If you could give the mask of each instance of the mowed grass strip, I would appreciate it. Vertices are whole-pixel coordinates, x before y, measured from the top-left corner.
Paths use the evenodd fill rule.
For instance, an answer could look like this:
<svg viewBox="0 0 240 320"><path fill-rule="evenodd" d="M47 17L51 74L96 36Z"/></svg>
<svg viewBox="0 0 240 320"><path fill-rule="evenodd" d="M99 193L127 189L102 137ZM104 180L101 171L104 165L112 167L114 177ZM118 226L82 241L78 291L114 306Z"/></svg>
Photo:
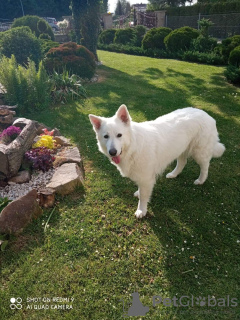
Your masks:
<svg viewBox="0 0 240 320"><path fill-rule="evenodd" d="M144 319L176 319L185 320L238 319L240 299L239 293L240 273L239 267L240 231L239 200L239 159L240 113L239 102L240 90L224 81L223 68L170 60L161 60L99 51L99 58L103 63L98 69L98 82L87 85L88 98L83 104L75 102L31 116L51 127L57 127L80 148L86 172L85 186L67 197L58 197L56 207L45 233L43 229L52 210L45 210L43 216L34 222L18 237L12 237L6 250L1 253L1 273L0 306L2 319L92 319L96 320L121 319L123 315L123 298L126 306L131 300L131 293L139 291L141 302L150 308ZM89 113L111 117L122 103L126 104L134 121L146 121L180 108L192 106L203 109L216 119L221 141L227 147L222 158L212 160L208 179L203 186L194 186L193 182L199 175L199 167L191 159L178 179L167 180L164 175L159 178L153 193L147 218L136 221L134 214L138 200L132 196L137 187L129 180L122 178L114 166L98 151L95 136L88 118ZM238 306L211 307L195 305L175 307L172 302L168 307L162 303L153 307L152 298L155 294L164 298L177 298L177 304L181 296L213 298L217 299L238 298ZM52 303L27 303L27 298L42 298L64 297L74 299L71 310L51 309ZM11 297L22 297L24 306L19 310L11 310L9 306ZM34 310L27 305L48 305L49 309ZM182 303L187 305L187 297Z"/></svg>

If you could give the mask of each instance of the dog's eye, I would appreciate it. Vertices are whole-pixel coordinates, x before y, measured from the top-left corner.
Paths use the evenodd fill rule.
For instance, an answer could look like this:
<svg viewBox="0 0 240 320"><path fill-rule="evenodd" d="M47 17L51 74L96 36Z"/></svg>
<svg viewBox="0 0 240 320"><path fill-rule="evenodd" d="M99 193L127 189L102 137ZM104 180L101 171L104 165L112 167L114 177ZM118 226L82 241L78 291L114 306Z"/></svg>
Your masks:
<svg viewBox="0 0 240 320"><path fill-rule="evenodd" d="M122 134L120 133L118 134L117 135L118 138L122 137Z"/></svg>
<svg viewBox="0 0 240 320"><path fill-rule="evenodd" d="M107 139L109 138L109 135L106 134L105 136L104 134L104 138Z"/></svg>

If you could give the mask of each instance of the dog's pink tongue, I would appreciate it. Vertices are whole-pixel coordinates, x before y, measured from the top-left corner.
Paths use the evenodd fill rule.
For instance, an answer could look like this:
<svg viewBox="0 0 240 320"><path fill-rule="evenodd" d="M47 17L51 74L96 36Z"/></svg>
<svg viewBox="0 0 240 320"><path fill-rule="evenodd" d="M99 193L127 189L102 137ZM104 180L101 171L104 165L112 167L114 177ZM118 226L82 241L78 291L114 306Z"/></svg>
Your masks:
<svg viewBox="0 0 240 320"><path fill-rule="evenodd" d="M113 161L117 164L121 163L120 162L120 154L119 156L113 157L112 158Z"/></svg>

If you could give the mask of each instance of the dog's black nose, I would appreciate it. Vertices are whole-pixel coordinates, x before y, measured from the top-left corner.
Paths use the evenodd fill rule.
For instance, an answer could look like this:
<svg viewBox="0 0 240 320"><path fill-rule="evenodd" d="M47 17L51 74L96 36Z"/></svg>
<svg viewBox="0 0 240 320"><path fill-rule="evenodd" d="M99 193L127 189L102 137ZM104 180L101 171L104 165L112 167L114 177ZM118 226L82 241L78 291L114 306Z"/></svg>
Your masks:
<svg viewBox="0 0 240 320"><path fill-rule="evenodd" d="M114 148L112 148L109 150L109 154L112 156L116 156L117 152L118 151Z"/></svg>

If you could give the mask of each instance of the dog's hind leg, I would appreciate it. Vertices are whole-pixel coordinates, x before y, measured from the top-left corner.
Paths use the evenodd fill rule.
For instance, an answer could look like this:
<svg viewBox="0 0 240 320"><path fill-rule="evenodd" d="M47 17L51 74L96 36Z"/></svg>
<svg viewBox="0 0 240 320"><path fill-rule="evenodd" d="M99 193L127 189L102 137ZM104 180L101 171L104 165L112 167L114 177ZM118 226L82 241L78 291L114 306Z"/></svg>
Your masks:
<svg viewBox="0 0 240 320"><path fill-rule="evenodd" d="M174 170L166 175L166 178L174 178L176 177L181 173L185 166L187 162L187 158L185 154L183 154L179 156L177 160L177 164Z"/></svg>
<svg viewBox="0 0 240 320"><path fill-rule="evenodd" d="M208 170L210 162L210 160L208 159L206 159L202 161L197 161L198 165L199 163L200 169L200 173L199 178L194 181L195 186L196 185L200 185L203 184L206 180L208 176Z"/></svg>
<svg viewBox="0 0 240 320"><path fill-rule="evenodd" d="M150 199L155 181L154 179L154 181L150 181L146 183L139 185L139 188L137 192L134 193L139 197L138 207L136 213L135 211L135 216L138 218L142 218L146 215L147 211L147 205Z"/></svg>

